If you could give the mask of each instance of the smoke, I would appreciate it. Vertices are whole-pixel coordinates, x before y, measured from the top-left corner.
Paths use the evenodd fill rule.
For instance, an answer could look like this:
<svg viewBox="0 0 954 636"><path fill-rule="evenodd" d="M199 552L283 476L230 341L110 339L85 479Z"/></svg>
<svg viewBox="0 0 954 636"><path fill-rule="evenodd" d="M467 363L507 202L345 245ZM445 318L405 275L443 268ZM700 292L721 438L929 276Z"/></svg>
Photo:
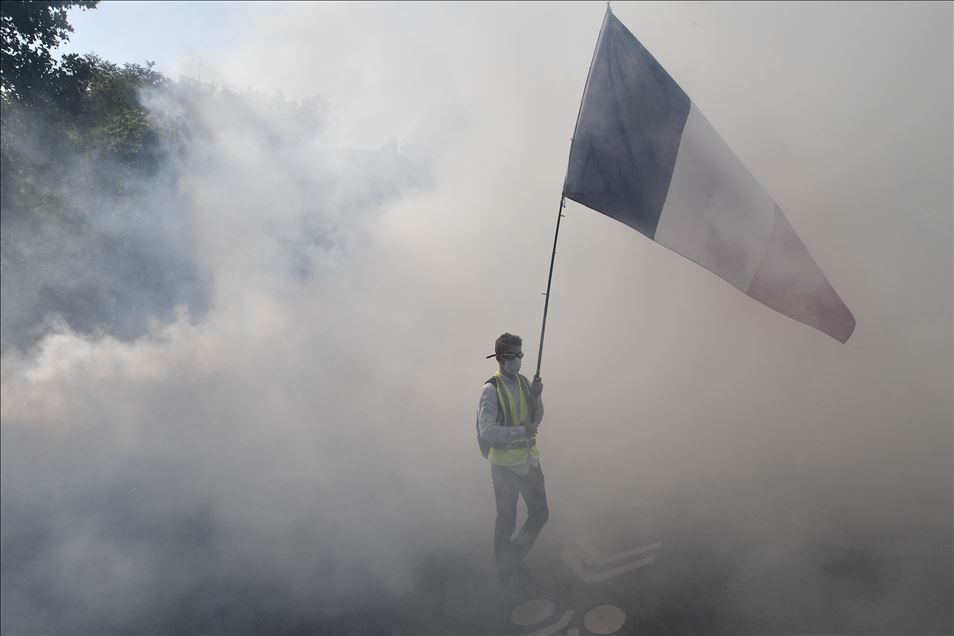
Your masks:
<svg viewBox="0 0 954 636"><path fill-rule="evenodd" d="M533 372L552 230L574 117L600 19L591 5L411 5L389 4L251 6L234 50L205 62L203 75L262 92L210 91L183 81L141 98L156 121L188 121L190 142L118 217L99 218L100 198L74 202L99 229L81 242L63 228L30 238L30 249L78 255L35 276L62 284L88 249L114 235L135 258L107 250L94 272L148 298L134 317L124 307L111 324L101 298L84 307L25 299L19 287L4 287L4 313L65 315L2 353L2 631L6 633L234 632L429 633L499 631L507 616L493 588L492 539L494 504L487 466L477 453L473 421L479 385L494 369L484 357L504 330L524 336L524 372ZM648 631L940 631L950 622L952 351L950 6L778 7L623 5L614 9L696 102L780 205L859 323L846 346L758 305L699 267L598 214L570 204L561 229L542 371L547 412L540 434L552 518L531 558L535 567L556 572L561 545L582 536L607 548L660 539L666 546L629 622ZM880 39L891 24L905 24L904 46L886 52ZM167 266L187 274L164 279L159 292L142 284L142 272L168 272ZM819 44L805 49L802 26ZM626 597L623 583L603 590ZM81 157L59 159L88 170Z"/></svg>
<svg viewBox="0 0 954 636"><path fill-rule="evenodd" d="M401 362L415 356L412 339L394 337L416 331L375 272L389 248L374 228L384 213L383 202L413 187L417 176L414 158L391 149L363 155L336 149L322 140L322 123L292 118L256 95L221 94L183 86L142 96L155 118L196 117L189 154L177 164L174 184L158 180L141 205L190 221L178 226L177 238L201 246L202 266L210 272L210 310L197 319L182 305L176 318L133 340L106 334L86 336L61 326L25 355L13 350L3 357L4 631L118 631L169 628L170 611L225 603L226 618L187 615L171 623L185 629L248 629L259 610L236 614L236 597L267 592L285 599L274 610L277 616L299 611L303 594L317 616L329 616L359 589L399 590L410 584L414 561L430 536L462 536L435 530L452 521L452 512L407 516L419 499L434 501L443 488L440 473L408 469L421 464L440 470L448 460L412 441L435 427L417 384ZM152 249L164 250L162 235ZM390 449L394 437L407 441Z"/></svg>
<svg viewBox="0 0 954 636"><path fill-rule="evenodd" d="M151 321L172 319L177 305L184 305L198 318L208 309L208 279L196 251L189 212L175 193L176 171L166 168L138 170L106 156L94 142L84 154L63 153L62 128L51 124L44 115L11 104L5 115L5 138L10 139L11 164L21 161L43 167L39 180L10 176L19 183L5 190L2 233L4 309L0 329L3 351L30 348L52 328L50 322L63 322L85 335L105 330L124 339L143 335Z"/></svg>

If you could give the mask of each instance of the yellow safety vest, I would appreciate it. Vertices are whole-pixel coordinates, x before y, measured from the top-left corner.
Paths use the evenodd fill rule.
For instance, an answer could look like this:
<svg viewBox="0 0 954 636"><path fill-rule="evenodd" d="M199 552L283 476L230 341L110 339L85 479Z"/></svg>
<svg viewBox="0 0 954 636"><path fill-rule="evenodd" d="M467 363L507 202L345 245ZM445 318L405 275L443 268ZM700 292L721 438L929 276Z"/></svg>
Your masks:
<svg viewBox="0 0 954 636"><path fill-rule="evenodd" d="M518 374L518 394L515 398L498 370L495 374L496 380L495 384L498 401L498 424L505 426L512 426L523 425L529 421L529 383L522 375ZM536 445L536 439L523 437L507 443L492 445L488 458L492 463L503 466L514 466L527 462L529 455L538 460L540 452Z"/></svg>

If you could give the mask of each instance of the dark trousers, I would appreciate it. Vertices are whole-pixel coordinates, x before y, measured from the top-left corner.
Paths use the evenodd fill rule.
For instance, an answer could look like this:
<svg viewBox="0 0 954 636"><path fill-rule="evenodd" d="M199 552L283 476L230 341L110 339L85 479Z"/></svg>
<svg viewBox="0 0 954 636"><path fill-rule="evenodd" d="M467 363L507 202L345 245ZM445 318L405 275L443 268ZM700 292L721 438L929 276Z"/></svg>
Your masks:
<svg viewBox="0 0 954 636"><path fill-rule="evenodd" d="M530 467L528 474L523 476L517 474L509 468L492 464L492 476L497 510L494 540L495 556L498 574L501 579L512 576L524 557L532 547L549 516L544 479L541 468ZM516 538L512 538L516 527L516 512L518 495L522 495L528 511L527 519Z"/></svg>

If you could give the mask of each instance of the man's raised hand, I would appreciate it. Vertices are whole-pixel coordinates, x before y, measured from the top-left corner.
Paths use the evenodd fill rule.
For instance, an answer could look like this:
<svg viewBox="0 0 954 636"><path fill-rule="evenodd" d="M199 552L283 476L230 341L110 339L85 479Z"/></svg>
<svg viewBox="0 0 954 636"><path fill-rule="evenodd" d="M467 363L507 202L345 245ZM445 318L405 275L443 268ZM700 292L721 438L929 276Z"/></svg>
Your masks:
<svg viewBox="0 0 954 636"><path fill-rule="evenodd" d="M533 401L538 400L542 393L543 389L543 384L541 379L539 376L535 376L530 386L530 396Z"/></svg>

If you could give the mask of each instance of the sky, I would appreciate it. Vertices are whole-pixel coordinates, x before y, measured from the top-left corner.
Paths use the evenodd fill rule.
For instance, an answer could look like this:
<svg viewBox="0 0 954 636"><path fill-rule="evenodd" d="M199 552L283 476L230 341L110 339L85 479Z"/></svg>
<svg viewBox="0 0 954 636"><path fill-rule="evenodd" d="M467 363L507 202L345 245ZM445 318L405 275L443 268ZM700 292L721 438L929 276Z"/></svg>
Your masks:
<svg viewBox="0 0 954 636"><path fill-rule="evenodd" d="M68 19L74 30L69 40L59 47L58 54L94 52L104 58L119 63L136 63L155 62L156 69L168 75L181 71L197 77L200 73L199 60L203 55L210 56L227 48L237 22L250 5L245 3L223 2L129 2L101 2L94 11L75 7L68 12Z"/></svg>
<svg viewBox="0 0 954 636"><path fill-rule="evenodd" d="M253 632L257 615L324 625L361 607L361 598L414 600L429 563L461 563L477 606L489 580L494 505L487 467L477 452L472 423L481 384L495 369L485 357L504 330L524 336L524 373L535 365L557 205L580 97L605 6L601 3L102 3L96 10L69 14L76 31L65 51L93 51L114 62L153 62L166 75L202 81L322 104L319 128L303 132L278 116L201 100L196 107L211 132L176 171L176 197L156 186L143 206L175 209L175 229L192 244L211 283L206 312L164 318L134 339L54 327L35 347L3 353L3 556L17 554L17 576L5 575L3 632L29 631L39 625L143 631L150 625ZM653 510L688 511L712 529L708 551L730 563L733 583L718 602L738 613L760 616L784 588L754 584L784 566L806 614L821 608L828 555L847 545L875 546L885 554L950 558L954 408L952 5L944 3L619 3L612 10L681 86L783 211L858 323L845 345L766 308L707 271L607 217L570 202L561 226L542 366L546 414L540 437L552 513L533 562L545 568L575 536L626 535L637 501ZM900 617L918 602L917 569L886 579L879 610ZM407 170L349 162L355 149L384 151ZM157 118L179 111L175 91L143 97ZM941 605L919 625L930 631L951 612ZM288 264L290 251L309 259L305 276ZM28 532L44 537L41 550L22 548ZM738 542L747 549L733 561L719 550ZM848 592L843 606L862 608ZM384 180L387 196L371 193Z"/></svg>

